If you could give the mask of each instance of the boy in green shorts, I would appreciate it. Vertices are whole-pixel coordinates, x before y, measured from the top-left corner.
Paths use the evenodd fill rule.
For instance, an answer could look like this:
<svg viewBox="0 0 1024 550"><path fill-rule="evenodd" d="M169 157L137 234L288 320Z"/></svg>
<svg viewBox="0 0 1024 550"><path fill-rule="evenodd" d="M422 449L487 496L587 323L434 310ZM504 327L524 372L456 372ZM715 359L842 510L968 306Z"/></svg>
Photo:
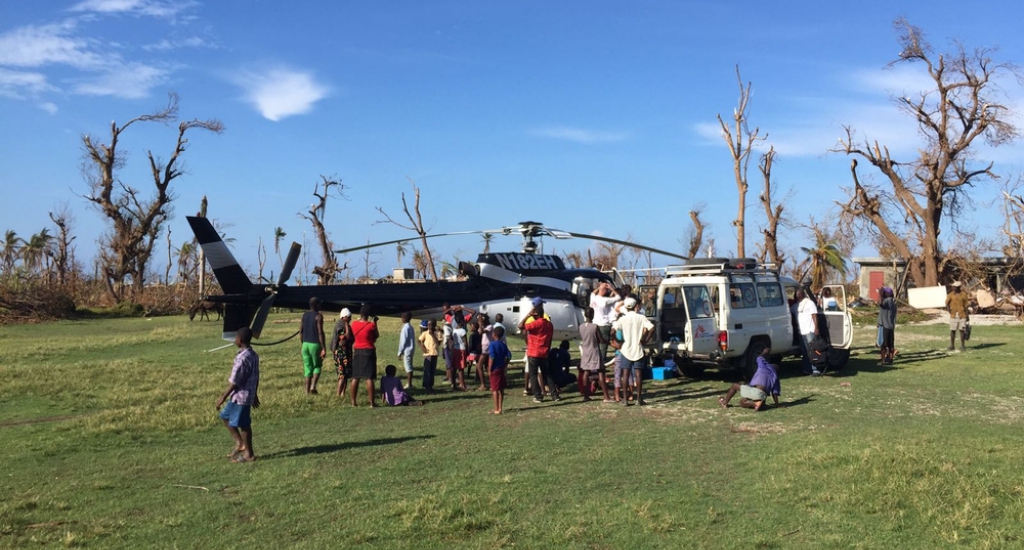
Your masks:
<svg viewBox="0 0 1024 550"><path fill-rule="evenodd" d="M309 302L310 309L303 314L301 321L301 354L303 361L306 394L317 394L317 384L320 376L323 360L326 354L325 338L323 324L323 316L320 311L320 300L314 296Z"/></svg>

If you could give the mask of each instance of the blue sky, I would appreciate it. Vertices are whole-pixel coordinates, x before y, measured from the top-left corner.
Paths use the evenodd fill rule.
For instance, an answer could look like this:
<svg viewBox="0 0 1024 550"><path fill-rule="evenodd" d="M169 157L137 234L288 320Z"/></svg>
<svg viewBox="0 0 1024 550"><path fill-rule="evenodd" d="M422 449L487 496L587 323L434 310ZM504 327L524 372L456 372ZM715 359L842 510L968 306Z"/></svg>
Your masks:
<svg viewBox="0 0 1024 550"><path fill-rule="evenodd" d="M773 173L794 221L826 217L850 181L847 156L828 152L846 124L887 145L898 158L909 159L920 143L915 128L890 104L889 95L917 92L926 84L915 70L883 68L899 52L891 22L901 14L923 29L937 50L945 51L952 37L972 46L998 46L1000 60L1022 60L1018 2L988 1L983 13L949 1L782 2L367 2L131 0L88 0L81 2L5 2L0 8L0 114L7 130L0 135L0 227L27 236L48 224L47 212L64 202L76 213L79 257L91 257L104 223L81 197L88 192L81 174L81 134L108 140L110 120L123 122L163 105L170 90L180 94L182 118L219 118L227 128L221 136L194 132L184 160L189 173L175 181L174 243L191 238L183 218L208 194L211 216L228 225L239 260L254 266L258 237L270 242L274 226L313 245L309 224L296 215L310 206L314 184L322 174L343 179L349 200L329 203L327 221L337 248L403 237L409 232L379 223L378 205L399 216L401 195L413 179L423 190L423 212L434 232L494 228L528 219L571 231L601 234L679 251L691 207L702 202L720 253L734 250L735 187L729 153L719 134L716 114L730 117L738 96L735 65L754 89L749 116L780 153ZM121 139L129 158L121 180L146 188L145 150L167 159L176 136L172 127L134 125ZM988 235L998 232L998 183L979 187L975 211L962 223ZM762 218L757 200L758 173L751 166L747 250L753 249ZM1001 174L1020 174L1021 145L986 153ZM479 236L435 243L446 260L456 254L469 259L482 248ZM783 237L790 250L806 244L806 233L793 229ZM396 261L391 246L378 256L382 273ZM585 249L588 242L552 242L559 250ZM494 247L516 250L519 241L509 238ZM1005 90L1016 107L1020 89Z"/></svg>

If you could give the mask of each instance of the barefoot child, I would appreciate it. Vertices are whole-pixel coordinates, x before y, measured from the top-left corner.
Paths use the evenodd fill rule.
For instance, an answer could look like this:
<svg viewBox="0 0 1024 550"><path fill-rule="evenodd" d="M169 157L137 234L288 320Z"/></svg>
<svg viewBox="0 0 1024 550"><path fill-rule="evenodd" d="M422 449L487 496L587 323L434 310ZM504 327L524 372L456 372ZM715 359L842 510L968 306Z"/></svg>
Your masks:
<svg viewBox="0 0 1024 550"><path fill-rule="evenodd" d="M259 357L251 347L252 331L247 327L242 327L236 332L235 345L239 348L228 380L229 384L216 403L215 408L221 411L220 416L235 442L234 450L227 456L234 462L250 462L256 459L253 450L250 408L258 408L260 404L257 391L259 382Z"/></svg>
<svg viewBox="0 0 1024 550"><path fill-rule="evenodd" d="M485 364L489 365L489 382L494 401L494 408L491 414L502 414L503 408L504 391L507 387L506 368L508 362L511 358L511 352L503 340L504 332L504 326L493 327L493 338L489 345L487 354L490 360Z"/></svg>
<svg viewBox="0 0 1024 550"><path fill-rule="evenodd" d="M719 398L719 403L723 408L727 408L730 400L738 391L741 396L740 407L749 408L760 411L770 392L776 407L780 406L778 398L781 392L781 388L776 366L768 362L770 348L766 346L757 357L757 370L751 380L749 385L733 384L724 397Z"/></svg>
<svg viewBox="0 0 1024 550"><path fill-rule="evenodd" d="M604 342L598 326L593 321L595 310L589 306L585 311L585 323L581 324L579 328L581 347L580 371L581 377L579 385L584 401L591 401L592 377L596 377L603 394L603 399L605 403L611 402L606 382L604 361L600 355L600 347Z"/></svg>
<svg viewBox="0 0 1024 550"><path fill-rule="evenodd" d="M396 377L397 367L393 365L387 365L385 368L385 375L381 378L380 385L380 389L386 403L391 406L423 405L423 403L416 400L403 389L402 380Z"/></svg>

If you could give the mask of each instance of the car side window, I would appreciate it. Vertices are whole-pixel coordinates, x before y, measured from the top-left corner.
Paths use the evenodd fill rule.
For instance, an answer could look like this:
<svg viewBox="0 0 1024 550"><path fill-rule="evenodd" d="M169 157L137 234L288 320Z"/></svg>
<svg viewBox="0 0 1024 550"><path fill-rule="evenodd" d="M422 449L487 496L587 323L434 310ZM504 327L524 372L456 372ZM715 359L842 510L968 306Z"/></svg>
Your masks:
<svg viewBox="0 0 1024 550"><path fill-rule="evenodd" d="M688 307L688 311L690 319L699 319L712 317L714 312L712 308L710 295L706 286L688 286L683 288Z"/></svg>
<svg viewBox="0 0 1024 550"><path fill-rule="evenodd" d="M743 309L757 307L758 303L753 283L734 283L730 285L730 305L732 309Z"/></svg>
<svg viewBox="0 0 1024 550"><path fill-rule="evenodd" d="M785 300L782 292L781 287L778 283L758 283L757 287L759 300L761 307L773 307L783 305Z"/></svg>

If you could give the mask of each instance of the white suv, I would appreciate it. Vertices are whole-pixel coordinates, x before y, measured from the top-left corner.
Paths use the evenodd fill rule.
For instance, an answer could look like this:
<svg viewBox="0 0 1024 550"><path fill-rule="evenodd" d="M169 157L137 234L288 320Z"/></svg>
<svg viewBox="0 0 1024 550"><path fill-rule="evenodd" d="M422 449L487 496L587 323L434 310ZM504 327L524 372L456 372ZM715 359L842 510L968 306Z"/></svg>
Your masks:
<svg viewBox="0 0 1024 550"><path fill-rule="evenodd" d="M756 368L756 358L764 346L770 346L774 357L800 354L799 341L794 338L794 319L788 305L800 283L780 275L771 266L759 265L754 259L693 259L685 265L668 267L660 284L639 287L645 313L657 327L650 346L653 357L672 360L687 374L696 374L708 366L739 367L748 377ZM829 328L823 336L829 339L834 351L830 358L835 369L845 365L852 339L852 322L845 308L845 291L841 285L828 285L843 310L819 312Z"/></svg>

